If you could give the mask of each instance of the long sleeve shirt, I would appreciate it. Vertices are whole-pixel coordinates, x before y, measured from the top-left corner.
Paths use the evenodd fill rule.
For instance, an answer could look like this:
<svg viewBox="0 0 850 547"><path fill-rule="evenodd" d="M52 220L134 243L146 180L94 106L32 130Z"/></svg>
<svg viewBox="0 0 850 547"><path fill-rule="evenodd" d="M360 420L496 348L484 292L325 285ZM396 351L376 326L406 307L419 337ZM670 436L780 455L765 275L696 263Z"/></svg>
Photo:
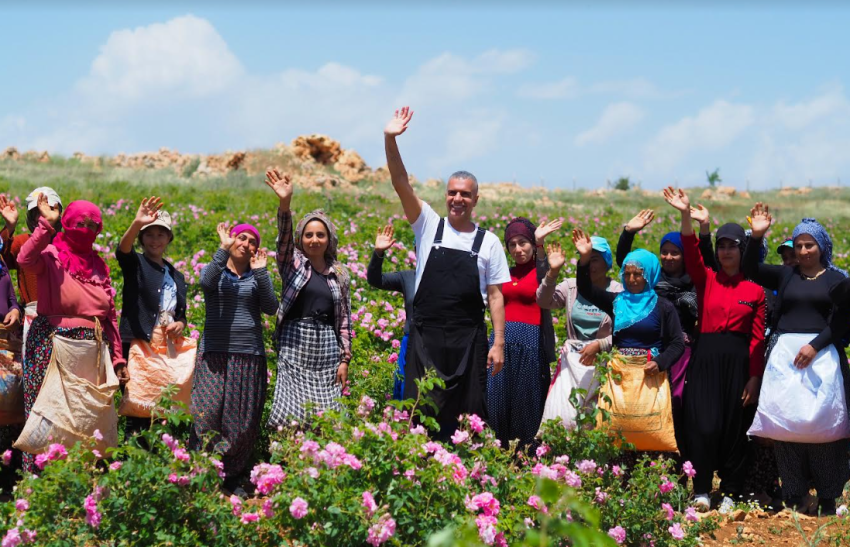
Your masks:
<svg viewBox="0 0 850 547"><path fill-rule="evenodd" d="M650 316L627 329L623 329L613 334L613 342L615 346L626 347L620 343L621 339L631 339L640 338L641 347L652 348L660 348L659 354L654 358L660 371L666 371L679 359L684 352L685 348L684 338L678 317L674 307L668 300L658 298L656 308ZM614 301L618 295L593 285L590 276L589 267L585 265L579 265L577 271L577 288L580 295L611 317L616 322L614 315ZM650 329L645 328L645 324L657 319L657 327Z"/></svg>
<svg viewBox="0 0 850 547"><path fill-rule="evenodd" d="M114 299L114 289L99 283L86 283L67 272L60 261L58 249L50 243L55 232L54 228L45 220L41 219L35 231L22 247L17 258L17 265L38 276L38 302L37 309L38 315L48 317L53 326L67 328L85 327L90 328L94 326L93 318L98 318L108 339L113 365L117 366L126 362L122 355L121 339L119 334Z"/></svg>
<svg viewBox="0 0 850 547"><path fill-rule="evenodd" d="M268 270L264 267L251 270L240 276L227 268L229 253L220 247L213 256L212 261L202 270L200 282L205 298L206 314L204 332L199 351L261 355L265 354L263 335L263 321L262 314L273 315L277 309L278 302Z"/></svg>
<svg viewBox="0 0 850 547"><path fill-rule="evenodd" d="M9 232L8 228L4 227L0 232L0 237L3 243L2 258L10 270L17 270L17 277L18 293L20 297L20 302L24 305L28 304L37 300L37 274L20 267L17 262L17 257L23 245L31 236L30 234L20 234L16 236Z"/></svg>
<svg viewBox="0 0 850 547"><path fill-rule="evenodd" d="M312 274L313 268L307 258L295 245L292 215L290 211L285 212L278 209L277 262L282 281L283 288L277 315L277 327L274 340L279 340L281 328L300 291L305 287ZM349 363L351 359L351 316L350 283L340 283L341 276L335 270L338 266L329 265L328 284L334 300L335 316L335 331L341 347L341 362Z"/></svg>
<svg viewBox="0 0 850 547"><path fill-rule="evenodd" d="M3 318L7 314L14 309L17 309L20 313L21 309L17 301L13 284L8 270L4 267L4 271L0 273L0 318ZM24 320L22 316L20 320Z"/></svg>
<svg viewBox="0 0 850 547"><path fill-rule="evenodd" d="M371 287L381 290L395 291L402 294L404 301L405 313L404 334L409 334L409 324L412 318L413 312L413 302L415 294L415 270L405 270L386 273L382 272L384 257L373 251L367 270L367 281Z"/></svg>
<svg viewBox="0 0 850 547"><path fill-rule="evenodd" d="M763 289L755 283L745 280L743 272L731 277L723 271L716 272L704 264L699 248L699 243L695 235L682 236L686 269L692 280L697 291L699 315L699 327L701 333L713 333L734 332L746 335L749 339L749 376L762 376L764 371L765 297Z"/></svg>
<svg viewBox="0 0 850 547"><path fill-rule="evenodd" d="M744 253L743 266L746 275L767 289L777 291L772 327L781 333L814 333L818 335L809 343L817 352L830 345L840 346L842 338L850 331L850 310L843 306L836 304L834 291L839 291L846 278L839 271L827 270L816 279L806 280L801 277L798 266L792 267L759 263L759 254L762 244L762 238L753 238Z"/></svg>

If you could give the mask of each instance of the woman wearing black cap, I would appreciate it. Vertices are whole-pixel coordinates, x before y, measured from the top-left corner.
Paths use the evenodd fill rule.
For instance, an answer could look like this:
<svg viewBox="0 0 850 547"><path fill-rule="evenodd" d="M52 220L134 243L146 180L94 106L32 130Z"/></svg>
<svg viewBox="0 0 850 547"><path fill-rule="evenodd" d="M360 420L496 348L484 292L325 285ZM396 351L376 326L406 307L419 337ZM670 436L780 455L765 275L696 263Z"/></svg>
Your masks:
<svg viewBox="0 0 850 547"><path fill-rule="evenodd" d="M732 223L721 226L716 235L716 252L719 271L715 272L704 264L693 229L689 197L682 191L667 187L663 194L668 203L681 212L681 228L686 268L697 290L700 328L699 342L689 365L683 399L686 429L685 457L692 462L697 473L694 479L695 505L698 510L709 510L709 497L714 471L719 471L722 491L734 495L742 494L747 470L747 431L752 421L764 368L765 295L761 287L744 279L741 263L746 237L744 228ZM728 512L735 502L725 496L720 511Z"/></svg>
<svg viewBox="0 0 850 547"><path fill-rule="evenodd" d="M549 268L546 254L543 248L545 237L561 227L561 221L557 220L535 227L527 218L519 217L510 221L505 228L504 242L516 265L510 269L511 282L503 284L502 290L505 302L506 325L505 330L505 364L501 371L493 375L488 375L487 394L488 422L505 448L511 440L519 439L519 448L528 447L539 429L550 379L550 363L555 360L553 324L550 312L539 307L536 302L536 292L541 279L545 276Z"/></svg>

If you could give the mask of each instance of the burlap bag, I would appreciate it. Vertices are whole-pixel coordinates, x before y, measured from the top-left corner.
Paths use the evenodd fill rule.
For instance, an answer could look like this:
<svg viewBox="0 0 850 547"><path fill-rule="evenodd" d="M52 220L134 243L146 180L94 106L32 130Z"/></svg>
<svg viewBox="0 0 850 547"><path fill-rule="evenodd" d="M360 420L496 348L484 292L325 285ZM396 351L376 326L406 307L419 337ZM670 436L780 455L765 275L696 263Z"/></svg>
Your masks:
<svg viewBox="0 0 850 547"><path fill-rule="evenodd" d="M652 376L645 375L644 368L648 359L644 356L627 356L616 354L609 363L606 384L600 388L598 407L610 413L610 422L605 423L601 414L598 419L598 426L621 431L627 442L632 443L637 451L650 451L677 452L672 413L671 392L666 372L660 372ZM605 400L605 395L610 399L610 403Z"/></svg>

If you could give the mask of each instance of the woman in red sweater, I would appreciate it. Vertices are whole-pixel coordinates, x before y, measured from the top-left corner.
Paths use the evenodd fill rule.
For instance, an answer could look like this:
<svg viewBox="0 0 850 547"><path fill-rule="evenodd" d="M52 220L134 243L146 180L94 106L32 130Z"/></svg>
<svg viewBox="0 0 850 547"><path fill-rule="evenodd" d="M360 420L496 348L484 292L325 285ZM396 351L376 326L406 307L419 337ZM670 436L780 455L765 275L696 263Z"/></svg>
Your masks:
<svg viewBox="0 0 850 547"><path fill-rule="evenodd" d="M683 399L686 431L684 456L692 462L697 473L694 479L695 505L698 510L709 510L709 498L714 470L719 472L722 492L732 495L742 495L747 469L747 431L753 419L764 369L765 292L759 285L745 280L741 266L746 237L744 229L740 225L730 223L720 227L716 235L717 272L705 266L693 228L689 198L683 191L666 188L663 193L667 202L681 212L681 231L686 269L697 290L700 332L697 346L689 365ZM721 505L721 511L730 511L734 501L726 495Z"/></svg>
<svg viewBox="0 0 850 547"><path fill-rule="evenodd" d="M543 248L544 238L561 227L561 221L557 220L536 228L528 219L520 217L511 220L506 227L504 241L516 265L510 270L511 282L503 284L502 288L505 304L505 364L501 371L488 377L487 396L488 422L505 448L511 440L519 439L519 447L523 448L531 444L540 426L550 379L550 363L555 360L553 327L550 312L539 307L536 302L536 293L540 281L548 272L548 260Z"/></svg>

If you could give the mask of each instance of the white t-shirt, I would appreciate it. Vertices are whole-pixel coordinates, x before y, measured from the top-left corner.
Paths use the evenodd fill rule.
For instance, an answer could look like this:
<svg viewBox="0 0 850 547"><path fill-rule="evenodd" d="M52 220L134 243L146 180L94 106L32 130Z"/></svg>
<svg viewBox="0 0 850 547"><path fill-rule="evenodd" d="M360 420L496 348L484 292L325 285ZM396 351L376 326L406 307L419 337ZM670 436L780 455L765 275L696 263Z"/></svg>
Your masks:
<svg viewBox="0 0 850 547"><path fill-rule="evenodd" d="M485 307L488 303L487 292L487 285L499 285L511 281L508 263L500 241L496 235L486 230L477 259L480 290ZM417 291L436 235L437 228L441 217L426 203L422 201L422 208L420 216L411 226L414 232L416 243L417 261L415 285ZM466 251L471 251L477 231L467 232L459 232L452 227L447 218L444 224L442 247Z"/></svg>

